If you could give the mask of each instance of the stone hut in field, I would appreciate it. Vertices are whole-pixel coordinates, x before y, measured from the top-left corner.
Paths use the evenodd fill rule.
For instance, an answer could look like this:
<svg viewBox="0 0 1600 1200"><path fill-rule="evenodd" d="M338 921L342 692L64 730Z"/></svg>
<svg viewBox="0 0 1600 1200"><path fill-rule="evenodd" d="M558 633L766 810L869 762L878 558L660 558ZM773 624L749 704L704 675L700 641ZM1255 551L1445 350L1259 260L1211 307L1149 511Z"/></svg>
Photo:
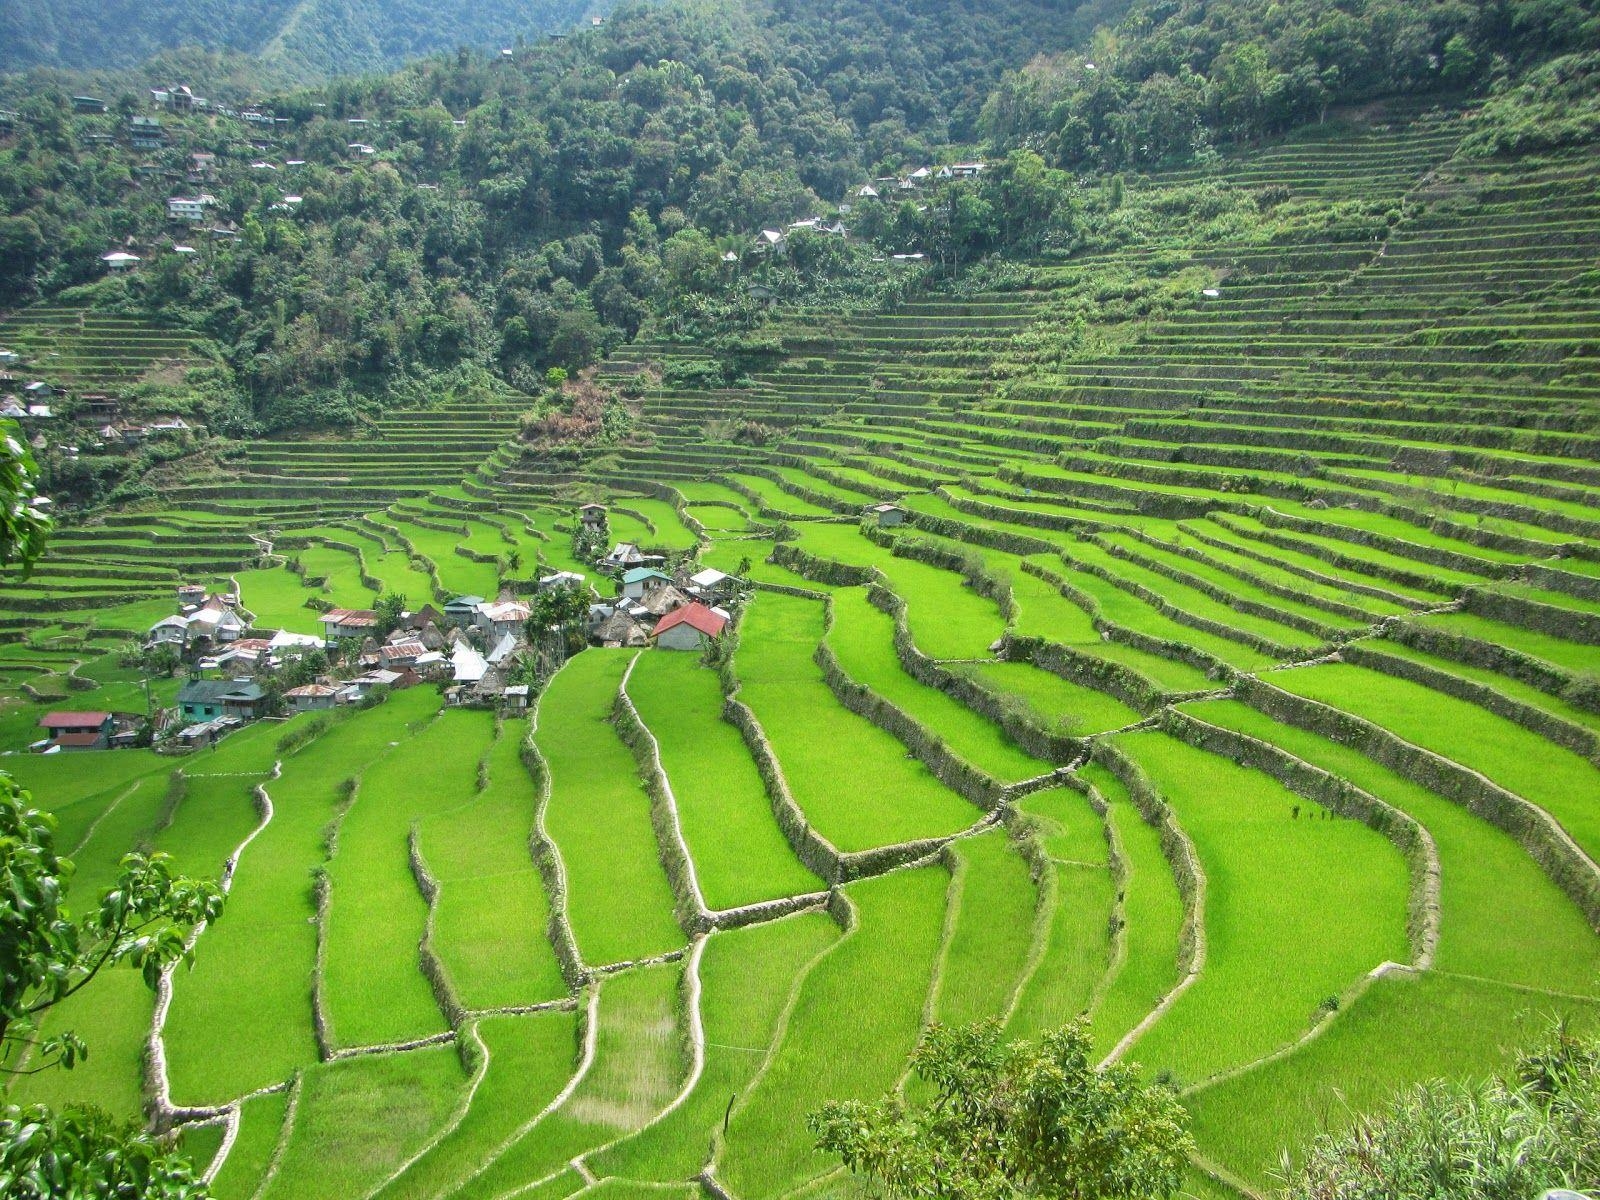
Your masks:
<svg viewBox="0 0 1600 1200"><path fill-rule="evenodd" d="M893 527L901 525L906 521L908 514L904 508L892 502L883 502L870 507L868 512L880 527Z"/></svg>

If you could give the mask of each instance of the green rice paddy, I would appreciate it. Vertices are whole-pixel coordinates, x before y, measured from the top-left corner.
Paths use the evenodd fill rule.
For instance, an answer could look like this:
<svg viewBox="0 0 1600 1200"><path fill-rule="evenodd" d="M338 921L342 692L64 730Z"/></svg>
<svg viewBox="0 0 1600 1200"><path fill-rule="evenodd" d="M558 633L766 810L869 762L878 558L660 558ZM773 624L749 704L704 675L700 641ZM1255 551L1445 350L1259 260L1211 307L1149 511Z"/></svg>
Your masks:
<svg viewBox="0 0 1600 1200"><path fill-rule="evenodd" d="M1421 1078L1482 1078L1564 1016L1587 1028L1600 1006L1600 913L1583 908L1599 854L1600 501L1591 449L1600 421L1592 351L1552 352L1552 327L1600 328L1600 309L1582 275L1600 229L1593 146L1494 160L1456 158L1458 112L1380 104L1323 137L1292 139L1191 172L1129 177L1127 196L1153 241L1018 267L1017 289L909 296L892 311L831 319L773 309L774 355L737 394L651 385L627 452L546 460L514 443L517 405L455 403L385 414L360 436L258 438L143 509L66 521L33 578L6 577L0 614L0 762L54 815L76 902L110 884L129 849L163 849L191 874L233 873L227 908L174 977L161 1037L171 1102L217 1110L183 1134L224 1200L701 1197L703 1172L738 1200L854 1198L858 1190L812 1147L804 1117L821 1102L906 1088L907 1057L929 1023L998 1019L1018 1038L1088 1015L1095 1047L1179 1088L1203 1159L1185 1186L1204 1200L1254 1200L1315 1136ZM531 711L447 707L437 687L413 687L326 722L261 722L200 753L24 753L55 709L146 710L146 680L127 644L171 611L178 582L238 589L258 631L319 632L319 611L402 591L414 607L576 569L608 596L612 585L571 551L576 505L607 502L611 536L750 581L732 642L717 654L585 649L548 678ZM156 1001L133 972L106 973L48 1019L90 1041L88 1062L11 1083L16 1100L85 1101L137 1120L155 1099L145 1065ZM1294 222L1198 239L1186 218L1198 179L1221 195L1273 183L1292 176ZM1308 798L1320 771L1404 814L1428 835L1411 851ZM1124 322L1113 293L1174 278L1221 281L1210 294ZM601 374L711 354L643 332ZM705 439L730 404L780 434L760 448ZM119 335L93 313L38 311L66 346ZM1344 201L1396 215L1385 242L1343 232ZM1469 772L1548 823L1489 819ZM1303 702L1293 724L1241 699L1262 684ZM185 340L145 328L136 365L181 355ZM1044 345L1069 311L1091 331L1080 352ZM616 720L624 677L645 736L635 753ZM150 704L171 706L180 678L150 679ZM906 521L862 511L891 495Z"/></svg>

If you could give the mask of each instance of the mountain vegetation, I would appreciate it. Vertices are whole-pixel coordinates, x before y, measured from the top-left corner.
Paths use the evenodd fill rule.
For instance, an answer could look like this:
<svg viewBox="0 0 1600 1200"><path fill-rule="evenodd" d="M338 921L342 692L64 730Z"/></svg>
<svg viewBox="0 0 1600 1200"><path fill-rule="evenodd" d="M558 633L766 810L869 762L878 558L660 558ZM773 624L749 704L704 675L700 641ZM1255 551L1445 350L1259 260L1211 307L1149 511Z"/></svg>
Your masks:
<svg viewBox="0 0 1600 1200"><path fill-rule="evenodd" d="M535 397L550 366L577 371L652 323L689 334L750 326L767 297L871 306L904 294L929 267L941 275L988 255L1070 250L1144 233L1108 219L1118 188L1085 191L1064 171L1189 161L1228 144L1324 117L1329 105L1384 94L1499 88L1540 52L1594 41L1591 5L1517 2L1489 11L1449 5L1294 6L1287 16L1256 4L1069 8L1038 0L999 5L834 2L830 5L625 6L604 27L502 56L461 51L381 75L255 98L266 128L223 111L168 116L159 144L129 147L127 121L147 104L135 91L110 92L110 114L76 114L60 90L9 84L18 120L0 150L0 305L56 298L102 310L147 314L202 337L207 352L163 398L227 434L346 424L436 395ZM853 190L872 178L895 180L950 146L981 150L995 166L975 187L929 189L934 198L850 204ZM1485 137L1587 137L1582 116L1508 95L1489 109ZM851 209L852 239L800 233L780 263L755 260L748 241L756 230ZM215 197L193 232L169 223L165 199L180 187ZM129 245L146 260L139 271L103 280L102 254ZM1559 83L1534 75L1521 89L1583 88L1562 68ZM199 243L191 256L171 252L181 237ZM196 172L192 153L215 155Z"/></svg>
<svg viewBox="0 0 1600 1200"><path fill-rule="evenodd" d="M165 52L185 48L238 52L266 71L303 80L389 70L409 60L459 46L496 47L570 27L591 10L586 0L489 0L422 3L417 0L206 0L176 5L147 5L125 0L14 0L0 9L0 72L46 67L74 70L136 67Z"/></svg>

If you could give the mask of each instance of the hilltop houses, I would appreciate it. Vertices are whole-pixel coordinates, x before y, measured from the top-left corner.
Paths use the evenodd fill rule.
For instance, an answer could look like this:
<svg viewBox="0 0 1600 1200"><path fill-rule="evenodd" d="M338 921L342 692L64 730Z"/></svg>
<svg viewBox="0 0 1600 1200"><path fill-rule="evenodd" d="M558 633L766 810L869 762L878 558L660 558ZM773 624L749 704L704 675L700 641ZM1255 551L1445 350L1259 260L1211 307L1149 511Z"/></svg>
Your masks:
<svg viewBox="0 0 1600 1200"><path fill-rule="evenodd" d="M600 569L608 571L625 570L636 567L661 567L665 562L664 556L644 554L636 544L619 542L598 563Z"/></svg>
<svg viewBox="0 0 1600 1200"><path fill-rule="evenodd" d="M352 639L362 640L369 636L377 626L377 614L372 610L357 610L334 608L322 614L320 620L324 630L324 643L330 648Z"/></svg>
<svg viewBox="0 0 1600 1200"><path fill-rule="evenodd" d="M700 650L711 640L721 636L729 622L729 616L695 601L669 612L658 622L651 638L659 648L678 650Z"/></svg>
<svg viewBox="0 0 1600 1200"><path fill-rule="evenodd" d="M70 751L108 748L115 726L114 714L106 711L52 711L39 718L38 725L45 730L46 736L31 747L35 752Z"/></svg>
<svg viewBox="0 0 1600 1200"><path fill-rule="evenodd" d="M130 143L133 148L151 150L163 148L167 143L167 135L160 118L135 115L128 118L127 131Z"/></svg>
<svg viewBox="0 0 1600 1200"><path fill-rule="evenodd" d="M509 634L514 636L523 634L532 615L532 606L525 602L513 599L506 599L480 605L475 623L489 641L496 641Z"/></svg>
<svg viewBox="0 0 1600 1200"><path fill-rule="evenodd" d="M655 567L635 567L625 572L621 579L621 595L626 599L641 600L646 593L661 583L672 584L672 577Z"/></svg>
<svg viewBox="0 0 1600 1200"><path fill-rule="evenodd" d="M146 647L170 646L180 654L205 652L242 638L249 627L238 611L234 598L222 595L210 595L202 588L186 585L178 589L179 612L154 623L146 633Z"/></svg>
<svg viewBox="0 0 1600 1200"><path fill-rule="evenodd" d="M231 718L237 721L252 720L264 713L267 694L259 684L247 679L223 680L191 679L180 688L177 701L181 717L186 722L208 722L220 717Z"/></svg>
<svg viewBox="0 0 1600 1200"><path fill-rule="evenodd" d="M740 582L726 573L708 568L689 574L685 567L675 575L657 566L637 566L622 573L617 580L617 597L590 606L589 636L592 643L605 647L641 647L653 644L673 649L696 648L721 635L731 619L731 612L721 605L738 600Z"/></svg>
<svg viewBox="0 0 1600 1200"><path fill-rule="evenodd" d="M202 193L194 197L174 196L166 200L168 220L193 224L199 224L206 221L206 208L215 203L215 197Z"/></svg>

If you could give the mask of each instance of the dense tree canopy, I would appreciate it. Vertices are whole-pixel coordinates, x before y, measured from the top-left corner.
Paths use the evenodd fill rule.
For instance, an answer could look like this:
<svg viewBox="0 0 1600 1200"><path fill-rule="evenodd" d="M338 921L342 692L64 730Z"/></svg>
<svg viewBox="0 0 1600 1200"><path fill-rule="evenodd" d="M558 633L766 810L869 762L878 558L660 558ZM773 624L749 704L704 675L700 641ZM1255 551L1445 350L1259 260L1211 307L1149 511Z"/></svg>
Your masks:
<svg viewBox="0 0 1600 1200"><path fill-rule="evenodd" d="M1210 1L1030 0L898 0L706 4L675 1L619 8L603 26L499 55L460 50L383 74L272 94L225 56L186 60L226 82L224 100L271 116L270 127L219 114L167 115L164 147L128 147L127 118L147 110L148 72L93 79L110 113L74 112L69 77L0 77L0 103L18 116L0 135L0 308L46 298L150 315L198 331L210 347L183 380L160 383L162 408L194 413L225 434L356 423L379 408L446 397L537 396L551 366L578 372L650 324L656 334L741 339L772 296L828 308L881 304L985 256L1063 251L1106 240L1122 190L1084 187L1084 168L1112 170L1209 155L1218 144L1320 119L1331 104L1382 94L1492 89L1485 147L1593 137L1592 61L1578 53L1540 71L1535 60L1597 40L1593 0L1508 0L1494 6L1381 0ZM989 167L980 179L905 191L895 182L911 169L977 155L982 138ZM807 217L845 221L850 238L793 229L784 254L757 254L753 235ZM199 229L167 221L166 196L202 192L214 198ZM129 245L144 259L137 272L105 278L101 255ZM733 382L741 371L733 355L702 383ZM75 498L105 493L103 481L82 479ZM192 173L195 151L216 156L207 170ZM883 184L878 201L858 195L867 180Z"/></svg>
<svg viewBox="0 0 1600 1200"><path fill-rule="evenodd" d="M589 5L571 0L379 0L254 0L189 0L184 4L152 5L128 0L10 0L0 8L0 71L42 65L88 68L100 65L133 66L168 48L193 46L243 51L300 79L393 68L408 59L460 44L481 46L569 26L586 12Z"/></svg>
<svg viewBox="0 0 1600 1200"><path fill-rule="evenodd" d="M1118 168L1187 159L1210 145L1262 136L1323 117L1331 105L1382 96L1480 88L1517 66L1567 50L1593 48L1600 40L1600 19L1591 0L1507 0L1496 4L1409 3L1404 0L1299 0L1290 4L1249 0L1137 0L1119 24L1098 31L1092 45L1070 54L1040 57L1005 78L985 105L981 120L983 134L995 145L1031 144L1057 165Z"/></svg>

